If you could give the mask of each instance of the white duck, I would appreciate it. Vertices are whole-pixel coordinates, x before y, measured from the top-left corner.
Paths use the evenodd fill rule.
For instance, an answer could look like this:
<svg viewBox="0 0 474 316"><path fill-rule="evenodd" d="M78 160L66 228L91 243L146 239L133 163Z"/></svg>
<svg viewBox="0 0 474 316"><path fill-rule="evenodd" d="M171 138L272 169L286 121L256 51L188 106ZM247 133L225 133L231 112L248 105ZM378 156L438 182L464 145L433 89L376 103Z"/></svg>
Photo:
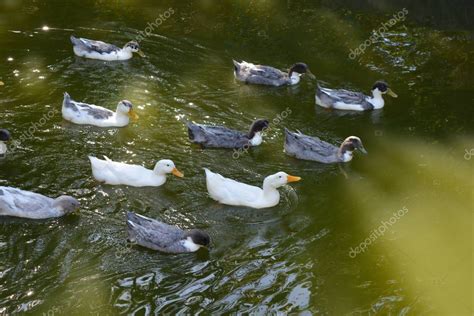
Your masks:
<svg viewBox="0 0 474 316"><path fill-rule="evenodd" d="M284 172L280 172L266 177L263 183L263 189L258 187L249 185L230 179L224 177L219 174L211 172L208 168L204 168L206 175L206 182L208 191L211 198L223 204L239 206L245 206L258 209L272 207L279 203L280 196L278 188L288 183L300 181L301 177L291 176Z"/></svg>
<svg viewBox="0 0 474 316"><path fill-rule="evenodd" d="M141 166L115 162L104 156L105 160L102 160L95 157L89 156L93 175L96 180L112 185L127 185L136 187L153 186L162 186L166 181L166 174L171 173L178 177L183 177L184 175L177 169L172 161L167 159L158 161L153 170L147 169Z"/></svg>
<svg viewBox="0 0 474 316"><path fill-rule="evenodd" d="M116 113L110 110L99 106L73 101L68 93L64 93L64 98L62 108L62 114L63 118L76 124L81 124L92 125L100 127L123 127L128 125L131 118L135 120L138 119L138 115L134 112L132 102L125 100L123 100L118 103Z"/></svg>

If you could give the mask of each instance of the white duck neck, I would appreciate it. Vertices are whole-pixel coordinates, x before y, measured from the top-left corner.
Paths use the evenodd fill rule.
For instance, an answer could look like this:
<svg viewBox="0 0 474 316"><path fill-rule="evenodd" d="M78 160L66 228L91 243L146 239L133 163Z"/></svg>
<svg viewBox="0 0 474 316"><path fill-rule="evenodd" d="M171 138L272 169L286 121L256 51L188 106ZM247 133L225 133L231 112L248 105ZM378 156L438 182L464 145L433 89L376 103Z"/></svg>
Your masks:
<svg viewBox="0 0 474 316"><path fill-rule="evenodd" d="M265 179L263 183L263 198L270 203L274 204L274 205L278 204L280 198L280 194L278 190L273 186L271 184L269 180Z"/></svg>
<svg viewBox="0 0 474 316"><path fill-rule="evenodd" d="M6 154L7 150L7 148L6 144L2 141L0 141L0 155L2 155Z"/></svg>
<svg viewBox="0 0 474 316"><path fill-rule="evenodd" d="M121 59L129 59L133 57L133 53L129 48L125 47L124 48L120 50L117 54L120 58Z"/></svg>
<svg viewBox="0 0 474 316"><path fill-rule="evenodd" d="M373 97L368 100L374 107L374 109L378 109L383 108L384 104L384 101L382 96L382 92L377 88L375 88L372 92Z"/></svg>
<svg viewBox="0 0 474 316"><path fill-rule="evenodd" d="M255 132L254 137L250 140L250 144L253 146L257 146L261 144L263 140L262 136L262 132Z"/></svg>
<svg viewBox="0 0 474 316"><path fill-rule="evenodd" d="M300 82L300 78L301 74L298 73L293 71L289 79L290 79L290 84L293 85L298 84Z"/></svg>
<svg viewBox="0 0 474 316"><path fill-rule="evenodd" d="M188 251L193 252L194 252L200 249L201 246L193 242L192 238L188 236L185 240L182 241L182 244Z"/></svg>

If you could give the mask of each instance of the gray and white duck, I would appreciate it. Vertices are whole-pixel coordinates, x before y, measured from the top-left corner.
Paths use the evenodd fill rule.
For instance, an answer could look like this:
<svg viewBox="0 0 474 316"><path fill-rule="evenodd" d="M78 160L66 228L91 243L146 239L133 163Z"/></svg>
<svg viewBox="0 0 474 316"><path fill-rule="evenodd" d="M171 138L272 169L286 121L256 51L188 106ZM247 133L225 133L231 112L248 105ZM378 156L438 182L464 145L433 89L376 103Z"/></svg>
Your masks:
<svg viewBox="0 0 474 316"><path fill-rule="evenodd" d="M257 119L252 124L248 132L246 133L220 126L202 125L189 122L187 123L189 139L194 143L196 143L206 148L227 148L231 149L257 146L261 144L263 140L262 136L263 130L269 127L269 121L264 119Z"/></svg>
<svg viewBox="0 0 474 316"><path fill-rule="evenodd" d="M302 75L307 74L310 78L314 79L315 77L311 72L306 64L300 62L296 63L286 72L280 70L270 66L258 65L244 61L238 62L233 59L234 67L234 74L236 79L243 82L251 84L272 86L295 85L299 83Z"/></svg>
<svg viewBox="0 0 474 316"><path fill-rule="evenodd" d="M205 232L197 229L187 230L183 230L175 226L172 226L156 220L131 212L127 212L128 241L150 249L172 254L196 252L201 248L209 247L210 243L210 236Z"/></svg>
<svg viewBox="0 0 474 316"><path fill-rule="evenodd" d="M284 148L287 155L300 159L305 160L315 161L328 164L332 163L347 162L352 160L354 151L358 150L364 154L367 154L360 138L355 136L350 136L345 139L339 147L322 140L317 137L313 137L305 135L300 132L292 132L285 128L285 139Z"/></svg>
<svg viewBox="0 0 474 316"><path fill-rule="evenodd" d="M60 217L74 212L81 204L74 198L70 196L64 195L54 199L37 193L21 190L16 188L0 186L0 216L9 216L33 219L44 219Z"/></svg>
<svg viewBox="0 0 474 316"><path fill-rule="evenodd" d="M118 47L112 44L106 43L101 41L93 40L82 38L77 38L71 35L70 39L73 46L73 50L76 56L92 59L107 61L121 61L130 59L133 57L133 53L136 53L142 57L146 56L141 50L139 44L135 41L131 41L125 44L123 48Z"/></svg>
<svg viewBox="0 0 474 316"><path fill-rule="evenodd" d="M379 109L383 108L385 103L382 95L387 94L395 98L398 96L390 88L386 82L381 80L374 83L371 91L373 96L368 96L360 92L351 91L343 89L332 89L320 87L318 83L315 99L317 105L327 108L332 109L344 110L363 111Z"/></svg>

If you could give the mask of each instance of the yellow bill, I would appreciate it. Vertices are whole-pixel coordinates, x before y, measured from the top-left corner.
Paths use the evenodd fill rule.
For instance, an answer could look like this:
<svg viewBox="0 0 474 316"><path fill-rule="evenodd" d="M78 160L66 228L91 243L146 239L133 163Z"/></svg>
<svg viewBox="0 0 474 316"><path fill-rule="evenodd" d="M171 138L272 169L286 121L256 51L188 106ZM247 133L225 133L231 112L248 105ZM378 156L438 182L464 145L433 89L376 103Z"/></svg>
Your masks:
<svg viewBox="0 0 474 316"><path fill-rule="evenodd" d="M142 52L144 51L138 50L137 53L140 57L145 57L146 55Z"/></svg>
<svg viewBox="0 0 474 316"><path fill-rule="evenodd" d="M297 182L301 180L301 177L294 176L288 175L287 177L287 181L288 183L293 182Z"/></svg>
<svg viewBox="0 0 474 316"><path fill-rule="evenodd" d="M128 113L129 117L133 120L135 121L138 120L139 116L137 115L133 109L129 109L131 110Z"/></svg>
<svg viewBox="0 0 474 316"><path fill-rule="evenodd" d="M175 167L172 171L172 174L176 176L181 178L184 177L184 174L181 172L176 168Z"/></svg>
<svg viewBox="0 0 474 316"><path fill-rule="evenodd" d="M388 87L387 92L391 97L397 98L399 96L389 88Z"/></svg>

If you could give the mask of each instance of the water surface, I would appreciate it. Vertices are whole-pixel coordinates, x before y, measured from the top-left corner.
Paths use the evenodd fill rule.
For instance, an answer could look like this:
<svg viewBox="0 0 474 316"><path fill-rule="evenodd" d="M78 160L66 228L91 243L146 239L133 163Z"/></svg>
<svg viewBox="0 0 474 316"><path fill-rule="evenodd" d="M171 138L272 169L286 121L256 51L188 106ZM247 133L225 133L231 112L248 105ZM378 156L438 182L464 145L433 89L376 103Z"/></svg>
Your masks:
<svg viewBox="0 0 474 316"><path fill-rule="evenodd" d="M65 218L41 221L8 218L0 219L0 314L49 313L77 315L233 313L242 312L261 314L273 312L339 315L470 315L472 311L472 227L473 69L472 4L468 1L436 1L429 6L403 1L205 1L179 2L171 1L29 1L11 0L0 3L0 104L0 127L8 128L20 143L14 152L0 162L0 185L12 186L52 196L67 194L75 196L83 203L80 212ZM375 80L384 78L399 95L397 99L386 98L385 109L364 113L329 112L314 105L315 81L305 79L296 87L270 88L241 85L232 78L232 58L273 65L283 69L298 61L306 62L323 85L368 91ZM128 209L185 228L198 227L210 231L214 248L189 255L166 255L127 245L124 215ZM281 170L303 177L303 181L283 188L281 204L271 209L257 210L219 205L207 197L203 166L249 184L260 185L265 176ZM112 159L152 167L157 159L171 158L185 174L185 179L172 178L160 189L101 185L92 178L87 155L106 155ZM361 137L369 153L343 166L298 161L283 154L283 128L297 129L337 144L350 134ZM245 130L255 118L266 118L274 122L261 146L236 157L232 151L201 149L188 143L185 121L219 124ZM104 129L72 125L61 118L60 107L65 90L75 99L114 108L120 99L129 99L136 105L140 120L123 129ZM72 34L122 45L135 37L170 8L174 12L139 43L148 57L113 64L74 57L68 38ZM348 54L405 7L408 14L354 60ZM365 250L355 254L355 249L369 237ZM370 236L384 224L383 234L371 240Z"/></svg>

